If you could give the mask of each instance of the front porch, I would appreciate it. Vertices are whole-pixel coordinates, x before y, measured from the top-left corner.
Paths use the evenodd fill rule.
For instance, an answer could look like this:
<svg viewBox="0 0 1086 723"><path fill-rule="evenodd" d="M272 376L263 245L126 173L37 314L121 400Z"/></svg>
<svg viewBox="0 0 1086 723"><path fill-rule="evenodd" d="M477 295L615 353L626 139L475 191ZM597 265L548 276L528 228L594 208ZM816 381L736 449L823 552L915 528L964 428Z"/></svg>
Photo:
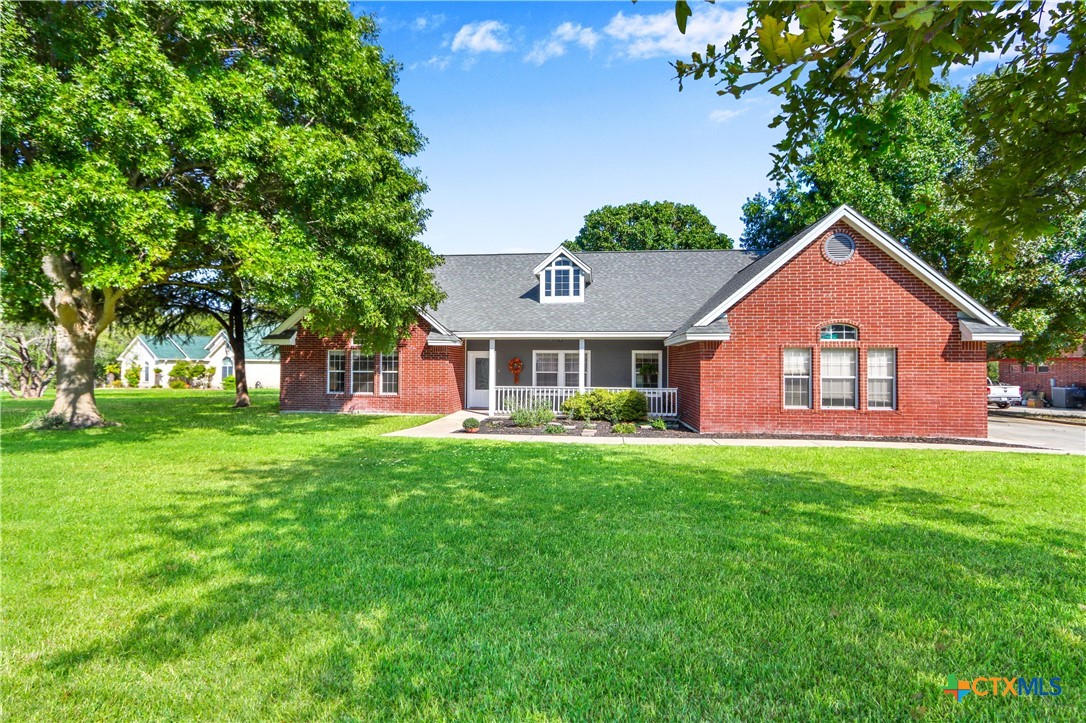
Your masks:
<svg viewBox="0 0 1086 723"><path fill-rule="evenodd" d="M514 409L525 407L541 401L546 402L556 415L561 414L561 406L564 401L579 392L587 392L599 389L617 392L626 391L632 387L588 387L582 388L568 387L498 386L495 390L495 404L490 416L509 414ZM675 417L678 413L678 390L674 388L636 388L647 397L650 417Z"/></svg>
<svg viewBox="0 0 1086 723"><path fill-rule="evenodd" d="M661 335L643 338L469 339L465 345L465 403L467 407L484 411L491 416L508 414L515 409L543 401L557 415L561 413L562 403L576 393L596 390L623 391L634 389L646 395L650 417L678 417L678 389L667 386L666 355Z"/></svg>

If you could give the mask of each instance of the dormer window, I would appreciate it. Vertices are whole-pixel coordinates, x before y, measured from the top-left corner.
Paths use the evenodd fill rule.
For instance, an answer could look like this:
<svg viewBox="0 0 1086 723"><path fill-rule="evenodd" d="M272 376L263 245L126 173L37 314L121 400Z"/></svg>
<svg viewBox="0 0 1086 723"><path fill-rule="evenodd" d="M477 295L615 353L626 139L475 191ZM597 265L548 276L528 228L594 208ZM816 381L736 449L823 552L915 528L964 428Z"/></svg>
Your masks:
<svg viewBox="0 0 1086 723"><path fill-rule="evenodd" d="M544 303L566 303L583 301L587 284L591 282L591 270L571 253L560 247L533 270L538 275L540 287L540 301Z"/></svg>

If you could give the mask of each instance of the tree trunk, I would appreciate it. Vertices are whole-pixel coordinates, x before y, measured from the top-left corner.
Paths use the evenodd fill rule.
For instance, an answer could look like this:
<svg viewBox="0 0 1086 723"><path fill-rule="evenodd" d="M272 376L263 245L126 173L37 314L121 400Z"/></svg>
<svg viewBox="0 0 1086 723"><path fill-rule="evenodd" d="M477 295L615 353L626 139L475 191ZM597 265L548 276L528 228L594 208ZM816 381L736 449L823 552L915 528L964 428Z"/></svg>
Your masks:
<svg viewBox="0 0 1086 723"><path fill-rule="evenodd" d="M235 383L235 408L242 408L249 407L251 403L247 386L245 348L245 318L243 302L238 293L232 293L229 317L230 327L227 334L233 354Z"/></svg>
<svg viewBox="0 0 1086 723"><path fill-rule="evenodd" d="M55 284L55 292L44 300L44 304L54 317L57 335L56 398L49 416L60 417L71 429L105 425L105 421L97 409L94 393L95 370L94 355L98 338L113 320L116 304L121 295L118 291L111 289L102 290L88 289L83 286L80 266L76 259L68 254L45 255L42 262L43 273Z"/></svg>
<svg viewBox="0 0 1086 723"><path fill-rule="evenodd" d="M71 428L80 428L104 425L104 420L97 408L94 393L94 356L97 340L97 333L87 333L79 328L70 330L62 322L56 324L57 338L57 373L56 398L49 416L61 416Z"/></svg>

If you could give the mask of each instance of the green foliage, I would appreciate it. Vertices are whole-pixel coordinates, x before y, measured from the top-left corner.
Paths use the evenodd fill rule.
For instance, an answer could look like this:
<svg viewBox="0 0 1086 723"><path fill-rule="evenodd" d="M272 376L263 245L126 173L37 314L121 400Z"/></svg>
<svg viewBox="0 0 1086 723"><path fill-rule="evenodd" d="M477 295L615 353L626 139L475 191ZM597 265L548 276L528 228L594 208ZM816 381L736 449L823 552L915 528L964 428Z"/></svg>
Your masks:
<svg viewBox="0 0 1086 723"><path fill-rule="evenodd" d="M866 115L844 119L837 129L819 135L789 181L766 195L758 194L743 206L743 247L765 253L834 207L845 202L860 211L981 302L1025 334L1020 345L1001 347L1006 354L1032 359L1048 358L1079 345L1086 327L1086 215L1055 217L1058 232L1017 248L1012 259L997 265L972 243L969 223L960 215L955 187L977 183L965 101L958 91L921 97L912 94L896 101L885 99L874 105Z"/></svg>
<svg viewBox="0 0 1086 723"><path fill-rule="evenodd" d="M177 379L171 378L168 383L169 389L185 389L189 388L189 384L182 379Z"/></svg>
<svg viewBox="0 0 1086 723"><path fill-rule="evenodd" d="M667 429L667 425L664 419L658 418L654 418L649 421L651 427L656 430L663 431Z"/></svg>
<svg viewBox="0 0 1086 723"><path fill-rule="evenodd" d="M537 400L521 407L515 408L510 411L510 417L516 427L534 427L546 424L554 419L554 414L547 401L543 400Z"/></svg>
<svg viewBox="0 0 1086 723"><path fill-rule="evenodd" d="M224 3L4 3L0 8L0 210L6 230L3 246L3 302L8 318L76 318L58 311L73 307L88 338L76 354L87 354L125 296L156 283L197 284L211 276L238 281L260 306L286 316L302 305L311 309L306 324L318 332L346 331L381 349L393 345L416 317L417 310L441 300L430 273L438 258L418 240L428 214L420 202L426 186L408 162L424 142L395 90L397 67L376 44L376 27L370 15L354 16L346 2L278 3L248 1ZM61 357L57 383L76 364Z"/></svg>
<svg viewBox="0 0 1086 723"><path fill-rule="evenodd" d="M232 391L236 390L236 380L234 375L229 375L222 380L222 388L225 390Z"/></svg>
<svg viewBox="0 0 1086 723"><path fill-rule="evenodd" d="M561 435L566 433L565 427L560 424L547 424L544 429L545 434Z"/></svg>
<svg viewBox="0 0 1086 723"><path fill-rule="evenodd" d="M713 223L695 206L667 201L652 203L645 201L619 206L605 206L586 215L583 226L575 238L566 244L571 250L598 251L680 249L701 249L732 248L733 242L727 235L717 232Z"/></svg>
<svg viewBox="0 0 1086 723"><path fill-rule="evenodd" d="M183 388L175 386L175 382L179 382L185 387L193 387L200 388L208 386L215 373L215 369L197 362L181 361L174 365L169 374L169 387L174 388Z"/></svg>
<svg viewBox="0 0 1086 723"><path fill-rule="evenodd" d="M32 415L23 426L27 429L33 430L44 431L62 430L68 428L68 423L66 418L61 415L59 415L45 413Z"/></svg>
<svg viewBox="0 0 1086 723"><path fill-rule="evenodd" d="M563 401L562 410L572 419L605 419L612 422L631 421L642 421L648 414L648 400L644 394L636 390L627 390L616 392L604 389L596 389L589 392L575 394Z"/></svg>
<svg viewBox="0 0 1086 723"><path fill-rule="evenodd" d="M613 433L621 435L627 435L636 434L637 428L633 423L627 422L620 422L613 425L612 429Z"/></svg>
<svg viewBox="0 0 1086 723"><path fill-rule="evenodd" d="M977 80L964 121L970 130L970 150L978 160L973 183L958 187L961 217L968 218L971 242L998 258L1011 259L1025 241L1056 233L1054 217L1086 210L1086 75L1083 53L1086 47L1086 5L1072 2L1038 3L987 1L964 3L874 3L824 0L820 2L748 4L745 25L720 44L673 63L680 81L708 77L721 86L717 93L738 98L763 86L782 99L780 112L769 125L788 129L773 156L775 181L786 182L802 162L804 153L824 131L838 130L852 117L867 111L885 92L896 98L910 91L925 95L943 90L942 80L954 69L973 66L983 55L1000 54L998 71Z"/></svg>
<svg viewBox="0 0 1086 723"><path fill-rule="evenodd" d="M463 421L462 425L463 429L471 430L480 428L480 422L477 418L469 417Z"/></svg>
<svg viewBox="0 0 1086 723"><path fill-rule="evenodd" d="M124 376L127 386L132 387L138 387L140 383L141 371L139 367L131 366L126 369Z"/></svg>

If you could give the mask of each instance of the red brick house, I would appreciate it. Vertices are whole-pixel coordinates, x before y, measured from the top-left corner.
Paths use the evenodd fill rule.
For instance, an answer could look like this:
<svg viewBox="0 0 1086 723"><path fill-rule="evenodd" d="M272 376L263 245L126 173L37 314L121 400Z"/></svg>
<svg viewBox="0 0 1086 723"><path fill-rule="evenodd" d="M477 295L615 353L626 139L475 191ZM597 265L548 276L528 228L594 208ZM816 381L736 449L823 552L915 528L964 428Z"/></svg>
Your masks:
<svg viewBox="0 0 1086 723"><path fill-rule="evenodd" d="M344 337L318 338L304 330L304 308L287 320L264 341L281 346L281 410L288 411L447 413L467 407L498 415L534 400L544 400L556 410L572 393L591 388L638 388L648 396L651 415L675 418L701 432L790 433L986 437L986 344L1019 340L1017 332L851 208L843 205L760 259L736 250L573 253L561 246L550 254L449 255L434 276L448 297L435 309L425 311L395 353L364 355Z"/></svg>
<svg viewBox="0 0 1086 723"><path fill-rule="evenodd" d="M1049 359L1042 363L1033 363L1018 359L1004 359L999 362L999 371L1001 383L1019 386L1023 393L1034 392L1043 392L1050 401L1053 387L1066 387L1075 386L1086 387L1086 345L1081 345L1074 351L1057 358Z"/></svg>

